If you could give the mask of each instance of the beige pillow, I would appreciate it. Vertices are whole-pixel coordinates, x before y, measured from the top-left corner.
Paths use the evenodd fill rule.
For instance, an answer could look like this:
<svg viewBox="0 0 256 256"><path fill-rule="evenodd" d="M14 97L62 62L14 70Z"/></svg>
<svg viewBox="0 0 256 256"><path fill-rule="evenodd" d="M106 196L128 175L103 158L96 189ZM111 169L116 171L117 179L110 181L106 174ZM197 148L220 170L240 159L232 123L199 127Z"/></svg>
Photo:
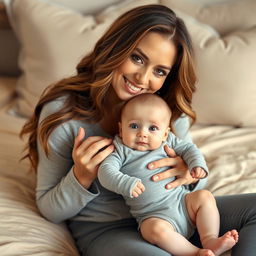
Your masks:
<svg viewBox="0 0 256 256"><path fill-rule="evenodd" d="M102 23L100 22L105 22L109 20L113 20L117 18L120 14L124 13L129 10L138 6L146 5L151 4L159 4L160 1L158 0L128 0L121 3L114 5L112 5L107 8L97 15L96 18L97 22Z"/></svg>
<svg viewBox="0 0 256 256"><path fill-rule="evenodd" d="M192 37L195 50L199 80L197 86L197 91L195 94L193 104L198 116L198 123L208 124L232 125L237 126L256 126L256 74L255 70L256 64L256 27L248 30L234 32L225 37L220 37L216 31L211 27L201 23L189 16L177 11L178 16L183 18Z"/></svg>
<svg viewBox="0 0 256 256"><path fill-rule="evenodd" d="M15 84L17 79L13 77L0 77L0 108L9 102L14 96L15 88Z"/></svg>
<svg viewBox="0 0 256 256"><path fill-rule="evenodd" d="M213 26L222 36L233 31L238 30L242 30L250 28L256 25L256 0L225 0L227 1L219 0L161 0L161 3L170 7L177 9L186 13L192 16L203 23Z"/></svg>
<svg viewBox="0 0 256 256"><path fill-rule="evenodd" d="M96 23L95 17L91 15L84 16L67 8L47 2L38 0L12 0L8 7L10 7L9 14L11 21L13 27L21 44L21 49L19 57L19 65L23 73L18 82L17 91L19 95L17 102L16 109L16 113L26 116L30 116L42 92L46 87L62 78L69 76L75 73L75 68L80 59L92 49L95 43L114 20L115 16L110 13L104 22L100 23ZM115 12L121 13L129 8L144 4L151 1L132 1L130 0L121 2L120 10L115 8Z"/></svg>

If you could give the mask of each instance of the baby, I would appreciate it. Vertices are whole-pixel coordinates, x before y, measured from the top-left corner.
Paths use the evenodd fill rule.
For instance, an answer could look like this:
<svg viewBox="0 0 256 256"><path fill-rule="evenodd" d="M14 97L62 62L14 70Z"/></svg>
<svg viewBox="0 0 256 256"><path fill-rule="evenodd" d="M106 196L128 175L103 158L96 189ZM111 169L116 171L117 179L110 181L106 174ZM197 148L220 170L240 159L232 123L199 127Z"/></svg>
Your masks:
<svg viewBox="0 0 256 256"><path fill-rule="evenodd" d="M115 151L103 161L98 172L98 178L102 186L123 196L132 214L138 222L140 231L144 239L176 256L191 256L196 255L209 256L220 255L234 246L238 240L238 234L237 230L232 230L219 237L219 215L215 200L212 194L206 190L191 191L183 185L171 190L165 189L164 185L165 181L154 182L151 178L153 173L146 168L148 163L159 159L168 157L164 149L165 144L173 149L187 164L192 176L197 179L204 178L208 175L208 169L203 156L196 146L192 143L180 140L170 130L169 126L172 113L169 107L163 99L154 94L141 94L128 101L123 108L119 125L119 135L114 138ZM203 249L196 247L188 241L197 226ZM158 173L162 170L157 169L154 173ZM159 182L164 184L159 186Z"/></svg>

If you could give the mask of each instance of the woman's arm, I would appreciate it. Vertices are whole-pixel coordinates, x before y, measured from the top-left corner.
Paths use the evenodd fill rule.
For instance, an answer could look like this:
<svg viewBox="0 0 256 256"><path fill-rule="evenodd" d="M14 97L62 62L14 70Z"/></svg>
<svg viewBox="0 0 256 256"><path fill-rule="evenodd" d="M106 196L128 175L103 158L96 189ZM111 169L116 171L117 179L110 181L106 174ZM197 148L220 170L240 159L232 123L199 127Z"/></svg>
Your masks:
<svg viewBox="0 0 256 256"><path fill-rule="evenodd" d="M96 176L97 168L94 166L99 164L100 159L103 159L114 150L112 145L99 153L97 149L109 145L110 141L102 137L93 137L92 139L84 140L84 132L82 128L77 136L78 128L81 123L72 121L64 123L56 128L51 134L48 141L49 151L49 156L46 155L39 141L38 142L39 161L37 171L37 177L36 198L38 207L41 213L49 220L56 223L70 218L74 216L92 200L99 195L98 187L92 181ZM58 109L56 105L61 104L61 101L50 103L45 106L41 115L42 119ZM75 155L75 161L73 158Z"/></svg>

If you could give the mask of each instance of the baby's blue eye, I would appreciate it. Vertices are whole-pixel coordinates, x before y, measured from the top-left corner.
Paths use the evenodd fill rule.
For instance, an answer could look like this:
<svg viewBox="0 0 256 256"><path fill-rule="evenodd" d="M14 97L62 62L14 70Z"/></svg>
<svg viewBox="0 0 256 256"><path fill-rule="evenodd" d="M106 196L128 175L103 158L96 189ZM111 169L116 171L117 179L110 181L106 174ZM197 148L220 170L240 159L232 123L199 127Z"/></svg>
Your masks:
<svg viewBox="0 0 256 256"><path fill-rule="evenodd" d="M133 129L137 129L138 127L139 126L135 123L132 123L128 126Z"/></svg>
<svg viewBox="0 0 256 256"><path fill-rule="evenodd" d="M158 127L156 126L150 126L149 129L151 131L157 131L158 129Z"/></svg>

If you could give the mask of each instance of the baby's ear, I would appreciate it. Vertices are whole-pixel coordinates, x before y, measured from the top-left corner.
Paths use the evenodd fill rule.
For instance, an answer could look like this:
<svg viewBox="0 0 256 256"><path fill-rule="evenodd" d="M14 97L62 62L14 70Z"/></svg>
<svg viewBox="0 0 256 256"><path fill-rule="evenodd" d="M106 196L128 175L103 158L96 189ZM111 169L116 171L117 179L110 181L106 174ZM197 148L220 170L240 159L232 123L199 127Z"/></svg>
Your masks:
<svg viewBox="0 0 256 256"><path fill-rule="evenodd" d="M122 138L122 126L121 122L118 122L119 130L119 137Z"/></svg>
<svg viewBox="0 0 256 256"><path fill-rule="evenodd" d="M163 141L166 141L168 137L168 135L170 131L170 127L168 127L165 132L164 136Z"/></svg>

